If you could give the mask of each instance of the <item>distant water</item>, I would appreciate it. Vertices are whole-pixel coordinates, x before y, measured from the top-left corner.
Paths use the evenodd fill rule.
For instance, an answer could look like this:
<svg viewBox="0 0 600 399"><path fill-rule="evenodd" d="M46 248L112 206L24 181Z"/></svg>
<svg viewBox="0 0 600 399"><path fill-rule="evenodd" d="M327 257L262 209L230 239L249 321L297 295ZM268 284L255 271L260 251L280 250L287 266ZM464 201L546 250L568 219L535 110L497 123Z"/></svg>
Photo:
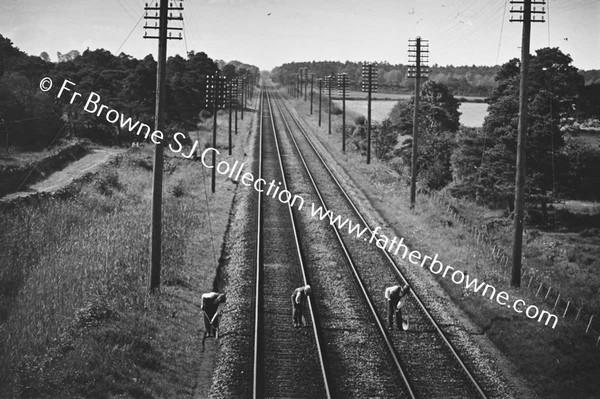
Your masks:
<svg viewBox="0 0 600 399"><path fill-rule="evenodd" d="M471 127L479 127L483 126L484 119L487 114L488 103L472 103L466 102L460 104L459 108L459 112L461 112L460 123L466 126Z"/></svg>
<svg viewBox="0 0 600 399"><path fill-rule="evenodd" d="M488 103L472 103L467 102L459 104L459 112L461 112L460 123L469 127L481 127L487 114ZM372 120L376 122L380 122L386 118L396 103L395 101L372 101ZM347 109L361 114L366 116L367 112L367 101L361 100L347 100L346 105ZM341 108L341 100L334 100L333 102Z"/></svg>

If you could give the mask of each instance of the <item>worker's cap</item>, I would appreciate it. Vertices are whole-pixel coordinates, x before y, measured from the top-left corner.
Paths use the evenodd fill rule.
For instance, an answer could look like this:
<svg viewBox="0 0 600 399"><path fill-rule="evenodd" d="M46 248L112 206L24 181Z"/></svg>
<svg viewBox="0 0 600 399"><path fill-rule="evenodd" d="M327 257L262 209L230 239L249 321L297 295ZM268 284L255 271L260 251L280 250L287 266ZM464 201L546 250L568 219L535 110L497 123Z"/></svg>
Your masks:
<svg viewBox="0 0 600 399"><path fill-rule="evenodd" d="M222 293L217 296L217 300L219 303L223 303L226 302L226 295L223 293Z"/></svg>
<svg viewBox="0 0 600 399"><path fill-rule="evenodd" d="M310 285L306 285L305 288L305 293L308 295L312 293L312 287L311 289Z"/></svg>

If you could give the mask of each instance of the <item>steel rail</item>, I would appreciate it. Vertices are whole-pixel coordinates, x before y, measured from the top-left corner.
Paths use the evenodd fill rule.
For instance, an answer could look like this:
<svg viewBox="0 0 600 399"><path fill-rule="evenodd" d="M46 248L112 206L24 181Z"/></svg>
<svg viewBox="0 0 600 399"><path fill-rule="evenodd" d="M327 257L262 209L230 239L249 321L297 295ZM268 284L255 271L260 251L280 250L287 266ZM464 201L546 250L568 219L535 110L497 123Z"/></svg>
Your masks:
<svg viewBox="0 0 600 399"><path fill-rule="evenodd" d="M262 214L261 210L262 206L262 194L259 193L257 220L258 224L257 236L256 273L255 323L254 332L255 339L254 344L253 398L258 398L260 390L259 385L259 379L260 375L259 366L260 349L259 334L260 324L259 322L261 309L260 304L262 289L261 269L262 261ZM272 126L277 154L282 176L282 183L285 190L287 190L287 183L285 177L285 172L276 133L274 114L270 103L268 91L261 87L260 119L259 132L259 163L258 167L259 173L258 179L262 179L263 120L263 112L265 109L265 101L268 111ZM325 391L326 397L329 399L332 397L322 345L318 330L314 309L310 295L307 299L309 311L311 316L312 324ZM295 241L296 251L303 279L304 285L308 284L308 278L299 240L298 232L293 214L291 206L288 201L288 209Z"/></svg>
<svg viewBox="0 0 600 399"><path fill-rule="evenodd" d="M262 219L261 211L262 207L262 197L261 193L258 193L257 218L257 222L256 261L256 274L255 297L255 311L254 340L254 346L253 381L253 398L258 398L258 379L259 375L258 371L259 349L259 339L258 335L259 327L261 285L261 266L262 262L261 255L262 254L261 247ZM263 109L264 105L263 98L263 89L261 89L260 97L259 114L260 119L259 126L259 142L258 177L260 180L262 177L262 146L263 124Z"/></svg>
<svg viewBox="0 0 600 399"><path fill-rule="evenodd" d="M317 349L327 398L331 398L331 394L325 361L315 316L315 312L312 303L311 296L307 297ZM295 241L298 259L300 264L304 285L308 285L309 281L307 275L306 266L304 262L304 258L302 254L299 240L298 231L290 202L288 201L288 209ZM279 143L277 138L274 114L271 107L271 103L269 99L269 93L267 90L267 101L269 108L278 158L282 177L283 188L289 192L285 175L285 170L283 165Z"/></svg>
<svg viewBox="0 0 600 399"><path fill-rule="evenodd" d="M352 259L339 233L335 227L331 226L335 234L348 263L367 305L371 312L387 348L400 375L407 389L409 396L414 399L416 397L413 390L412 384L410 383L389 336L376 311L372 301L368 293ZM284 123L287 128L289 136L293 143L297 153L305 169L315 191L322 205L323 209L327 212L328 208L312 175L293 135L289 125L280 106L278 105Z"/></svg>
<svg viewBox="0 0 600 399"><path fill-rule="evenodd" d="M446 336L432 316L419 296L414 290L399 268L396 262L387 251L379 247L376 247L385 255L393 269L406 285L410 286L410 292L423 313L434 327L440 337L452 354L482 398L487 398L487 396L481 387L465 364L452 344ZM353 209L356 214L371 234L373 234L373 230L352 201L346 191L329 167L306 133L307 128L303 127L301 119L290 110L287 104L283 103L289 113L302 134L311 147L342 193L344 197ZM337 230L333 225L332 227L338 236Z"/></svg>

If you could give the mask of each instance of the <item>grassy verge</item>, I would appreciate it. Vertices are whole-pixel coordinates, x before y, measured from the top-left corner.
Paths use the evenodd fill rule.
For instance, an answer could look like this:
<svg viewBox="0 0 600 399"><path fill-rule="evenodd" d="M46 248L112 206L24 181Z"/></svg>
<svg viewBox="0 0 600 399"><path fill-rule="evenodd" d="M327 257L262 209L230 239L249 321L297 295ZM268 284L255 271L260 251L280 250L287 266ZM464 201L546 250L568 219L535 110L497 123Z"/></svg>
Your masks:
<svg viewBox="0 0 600 399"><path fill-rule="evenodd" d="M371 165L365 165L365 157L355 152L352 146L347 142L348 153L341 154L341 115L332 116L332 135L328 135L327 114L323 112L322 127L317 126L318 114L309 115L309 102L293 101L294 106L317 134L322 143L367 197L372 205L395 231L397 237L404 237L412 248L431 255L438 253L441 261L465 272L496 287L498 291L504 290L513 298L523 298L527 303L551 311L532 291L525 289L513 289L509 287L508 276L492 265L481 248L462 225L455 223L436 202L423 195L418 195L418 207L414 210L409 209L409 196L408 189L390 168L374 159ZM585 328L580 321L561 319L555 329L527 318L480 295L466 292L463 287L452 283L449 279L437 278L454 303L462 309L479 327L480 331L472 333L487 335L492 341L516 366L518 370L531 384L541 397L593 397L600 392L600 382L596 377L600 369L599 348L594 347L595 339L584 335ZM597 250L588 248L580 263L574 255L569 263L551 269L555 271L566 268L576 275L576 279L563 279L564 272L548 275L563 287L568 286L574 292L583 285L588 290L595 290L596 279L585 278L592 272L589 267L597 261ZM547 265L547 251L542 251L530 241L526 244L525 265ZM575 236L579 250L585 249L589 243ZM464 208L474 209L476 205L464 203ZM347 123L351 123L353 116L347 114Z"/></svg>
<svg viewBox="0 0 600 399"><path fill-rule="evenodd" d="M87 182L71 188L72 194L64 198L49 198L30 205L7 208L0 216L0 293L0 397L156 397L205 396L210 385L215 354L213 341L201 354L201 321L198 307L200 294L213 289L218 260L236 186L219 174L216 194L210 194L210 172L199 163L187 160L166 150L163 205L162 287L160 293L150 296L146 294L149 248L152 155L153 147L146 146L131 150L104 167ZM243 159L252 113L240 122L232 159ZM227 114L219 115L219 148L226 148ZM207 143L212 130L207 122L191 136ZM225 153L221 158L230 161Z"/></svg>

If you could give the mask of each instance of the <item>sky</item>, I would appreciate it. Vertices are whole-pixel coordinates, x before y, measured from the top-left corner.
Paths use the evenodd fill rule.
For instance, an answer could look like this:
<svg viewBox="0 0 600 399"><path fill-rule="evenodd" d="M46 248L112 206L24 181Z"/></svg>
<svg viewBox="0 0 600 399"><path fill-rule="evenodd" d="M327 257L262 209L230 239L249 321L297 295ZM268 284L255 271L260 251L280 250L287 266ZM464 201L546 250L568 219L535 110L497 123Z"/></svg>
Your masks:
<svg viewBox="0 0 600 399"><path fill-rule="evenodd" d="M254 65L265 71L291 61L356 61L408 63L408 41L418 36L429 41L429 65L497 65L520 56L522 22L510 22L510 2L505 0L182 0L184 22L171 21L170 26L184 27L184 40L169 40L168 55L185 55L187 51L204 51L211 59L235 60ZM11 39L16 46L30 55L38 55L45 50L55 62L57 52L103 48L116 54L124 52L138 58L157 53L157 40L143 38L143 10L145 3L153 4L154 0L0 0L0 34ZM600 0L546 0L546 22L532 24L531 53L542 47L558 47L573 58L573 65L581 69L600 69Z"/></svg>

